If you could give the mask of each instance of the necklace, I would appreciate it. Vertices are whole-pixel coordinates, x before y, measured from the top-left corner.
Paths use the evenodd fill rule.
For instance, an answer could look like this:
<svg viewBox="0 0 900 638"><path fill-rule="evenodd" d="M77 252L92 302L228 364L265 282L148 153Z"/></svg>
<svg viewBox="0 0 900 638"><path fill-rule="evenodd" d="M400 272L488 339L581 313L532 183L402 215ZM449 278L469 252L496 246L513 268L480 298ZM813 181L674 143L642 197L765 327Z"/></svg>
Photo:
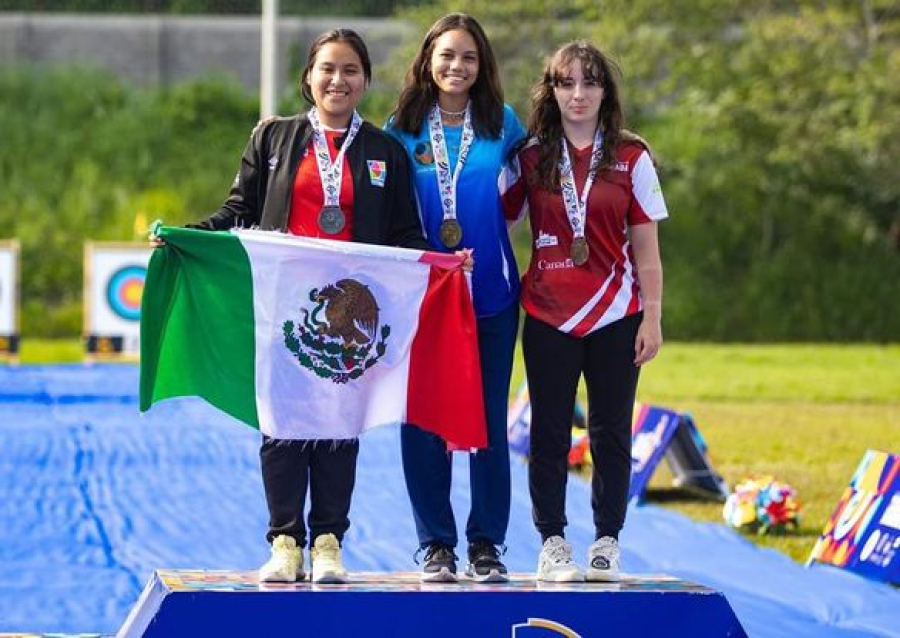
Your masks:
<svg viewBox="0 0 900 638"><path fill-rule="evenodd" d="M461 119L465 115L468 108L468 103L465 109L458 111L450 111L444 109L438 105L439 110L441 115L448 118Z"/></svg>

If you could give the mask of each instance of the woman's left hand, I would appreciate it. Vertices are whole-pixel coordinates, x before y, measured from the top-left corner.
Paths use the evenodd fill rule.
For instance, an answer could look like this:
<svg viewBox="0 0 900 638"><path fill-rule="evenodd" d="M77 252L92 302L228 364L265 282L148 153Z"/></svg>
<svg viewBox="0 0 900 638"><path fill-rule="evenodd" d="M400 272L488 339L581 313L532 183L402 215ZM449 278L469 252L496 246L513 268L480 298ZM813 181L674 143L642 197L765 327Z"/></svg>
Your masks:
<svg viewBox="0 0 900 638"><path fill-rule="evenodd" d="M663 341L660 319L645 316L638 329L635 341L635 355L634 364L639 366L652 360L658 353Z"/></svg>
<svg viewBox="0 0 900 638"><path fill-rule="evenodd" d="M462 264L462 269L466 272L472 272L474 265L473 249L469 248L465 248L455 252L456 256L464 257L464 260Z"/></svg>

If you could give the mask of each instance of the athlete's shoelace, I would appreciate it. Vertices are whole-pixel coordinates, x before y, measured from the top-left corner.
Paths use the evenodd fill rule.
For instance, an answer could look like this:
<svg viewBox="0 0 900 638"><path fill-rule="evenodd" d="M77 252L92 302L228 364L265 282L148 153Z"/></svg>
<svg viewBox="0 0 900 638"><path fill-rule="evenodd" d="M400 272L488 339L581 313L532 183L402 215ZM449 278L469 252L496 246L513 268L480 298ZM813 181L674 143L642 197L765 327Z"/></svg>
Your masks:
<svg viewBox="0 0 900 638"><path fill-rule="evenodd" d="M558 543L553 543L546 549L547 555L551 562L555 564L572 564L571 547L568 543L562 542Z"/></svg>

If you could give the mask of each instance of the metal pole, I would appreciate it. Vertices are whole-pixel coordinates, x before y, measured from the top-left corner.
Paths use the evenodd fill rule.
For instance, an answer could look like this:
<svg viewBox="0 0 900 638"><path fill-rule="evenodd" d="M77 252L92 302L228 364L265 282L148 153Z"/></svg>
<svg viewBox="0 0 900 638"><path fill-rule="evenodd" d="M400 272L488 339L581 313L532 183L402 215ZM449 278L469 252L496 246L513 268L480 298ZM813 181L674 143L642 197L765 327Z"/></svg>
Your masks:
<svg viewBox="0 0 900 638"><path fill-rule="evenodd" d="M261 30L260 67L260 118L263 119L276 114L277 74L277 39L276 20L278 12L278 0L262 0Z"/></svg>

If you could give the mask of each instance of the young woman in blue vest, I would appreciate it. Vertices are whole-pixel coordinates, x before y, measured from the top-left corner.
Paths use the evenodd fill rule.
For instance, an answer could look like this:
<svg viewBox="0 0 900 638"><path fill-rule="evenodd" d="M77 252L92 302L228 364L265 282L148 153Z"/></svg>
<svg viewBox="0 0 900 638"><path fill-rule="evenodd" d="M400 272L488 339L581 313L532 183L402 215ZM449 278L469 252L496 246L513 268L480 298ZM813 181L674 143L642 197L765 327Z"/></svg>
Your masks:
<svg viewBox="0 0 900 638"><path fill-rule="evenodd" d="M412 62L396 108L386 128L402 142L412 161L416 197L427 239L433 250L448 252L460 249L472 250L475 261L472 282L477 322L489 446L470 455L471 506L466 527L468 575L481 583L507 580L499 549L504 545L510 511L510 476L506 424L508 393L518 321L518 274L504 220L497 184L503 163L525 133L511 108L504 104L495 57L482 27L470 16L458 13L440 18L426 34ZM403 465L421 550L425 552L422 581L449 582L457 581L457 528L450 502L451 456L442 440L407 423L401 433Z"/></svg>

